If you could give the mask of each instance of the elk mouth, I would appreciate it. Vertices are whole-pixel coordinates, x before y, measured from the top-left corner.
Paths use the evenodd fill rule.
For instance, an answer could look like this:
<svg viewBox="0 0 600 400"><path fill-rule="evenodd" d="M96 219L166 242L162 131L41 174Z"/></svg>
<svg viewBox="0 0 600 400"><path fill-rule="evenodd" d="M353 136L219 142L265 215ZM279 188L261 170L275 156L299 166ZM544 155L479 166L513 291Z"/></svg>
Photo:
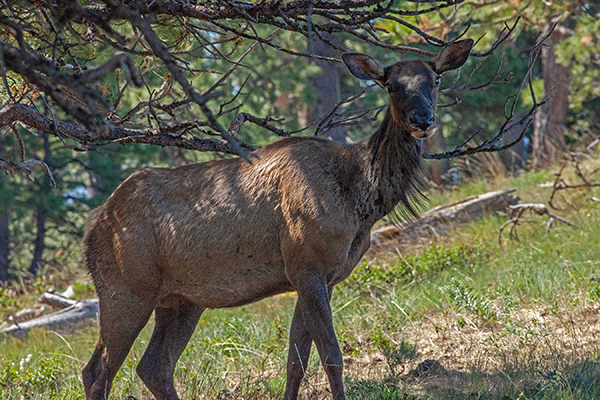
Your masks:
<svg viewBox="0 0 600 400"><path fill-rule="evenodd" d="M400 126L405 133L409 133L414 139L424 139L430 137L435 133L437 126L437 117L429 111L423 112L412 111L408 116L397 113L396 109L394 107L390 107L391 116L393 121L399 126Z"/></svg>
<svg viewBox="0 0 600 400"><path fill-rule="evenodd" d="M433 125L433 126L425 130L416 129L410 132L413 137L417 139L423 139L431 137L436 132L437 126L438 125Z"/></svg>
<svg viewBox="0 0 600 400"><path fill-rule="evenodd" d="M434 134L437 126L437 119L434 113L429 111L423 112L412 111L408 118L408 124L411 129L411 134L414 138L421 139L428 138Z"/></svg>

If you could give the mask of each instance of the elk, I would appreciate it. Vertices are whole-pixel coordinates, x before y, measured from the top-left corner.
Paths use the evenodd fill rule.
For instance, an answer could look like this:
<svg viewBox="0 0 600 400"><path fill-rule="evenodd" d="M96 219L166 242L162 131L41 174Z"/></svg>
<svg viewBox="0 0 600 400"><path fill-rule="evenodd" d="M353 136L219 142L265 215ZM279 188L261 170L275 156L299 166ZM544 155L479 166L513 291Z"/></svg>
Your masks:
<svg viewBox="0 0 600 400"><path fill-rule="evenodd" d="M382 124L369 140L356 144L340 144L320 138L302 137L282 139L256 151L251 163L236 158L171 168L150 168L135 172L117 188L104 205L93 215L84 239L85 259L97 291L100 307L100 333L96 348L82 375L87 400L107 399L114 378L140 331L155 311L155 327L147 348L137 367L137 373L156 399L178 399L173 380L174 369L204 310L214 308L236 307L284 292L296 291L298 297L290 331L285 400L296 400L313 341L316 346L335 400L344 400L342 355L334 332L330 302L333 287L348 277L370 245L370 230L375 222L394 210L399 203L412 213L412 200L421 186L419 140L433 133L440 77L444 72L458 68L466 62L474 42L468 39L454 42L441 50L434 61L407 60L385 67L369 56L356 53L342 54L342 60L356 78L376 81L389 92L390 104Z"/></svg>

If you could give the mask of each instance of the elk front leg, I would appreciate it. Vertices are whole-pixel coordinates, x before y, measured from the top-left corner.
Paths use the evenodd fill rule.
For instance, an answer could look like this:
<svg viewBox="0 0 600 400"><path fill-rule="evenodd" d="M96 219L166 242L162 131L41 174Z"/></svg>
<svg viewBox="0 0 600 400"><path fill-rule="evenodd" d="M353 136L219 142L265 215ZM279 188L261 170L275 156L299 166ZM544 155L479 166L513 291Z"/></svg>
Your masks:
<svg viewBox="0 0 600 400"><path fill-rule="evenodd" d="M343 384L343 360L333 326L330 305L330 293L323 277L312 275L298 277L297 283L298 301L292 324L292 329L290 335L290 357L288 361L288 373L293 372L288 377L286 388L286 400L292 400L296 398L299 384L303 375L299 376L298 368L303 365L305 370L310 350L311 337L315 343L323 366L327 374L334 400L345 400ZM302 365L293 365L294 355L297 360L299 354ZM298 354L296 354L295 346L298 346Z"/></svg>
<svg viewBox="0 0 600 400"><path fill-rule="evenodd" d="M312 339L309 331L305 324L300 305L300 302L297 302L294 313L291 326L287 366L287 379L284 400L296 400L302 380L305 375L311 350L312 343ZM331 298L333 288L331 286L328 291L329 301Z"/></svg>

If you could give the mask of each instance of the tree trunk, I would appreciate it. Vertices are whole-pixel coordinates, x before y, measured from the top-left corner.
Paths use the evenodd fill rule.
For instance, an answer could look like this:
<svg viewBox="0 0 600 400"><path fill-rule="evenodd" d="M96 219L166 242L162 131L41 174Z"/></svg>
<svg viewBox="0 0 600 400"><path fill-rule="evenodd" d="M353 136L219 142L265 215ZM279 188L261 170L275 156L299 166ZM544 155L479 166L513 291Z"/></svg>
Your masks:
<svg viewBox="0 0 600 400"><path fill-rule="evenodd" d="M50 189L46 184L42 184L40 190L39 201L36 213L37 234L34 243L34 249L32 261L28 270L31 274L36 275L41 263L45 246L45 240L46 226L45 228L46 216L45 191L50 190ZM50 143L48 134L44 134L44 162L50 166L51 155L50 148Z"/></svg>
<svg viewBox="0 0 600 400"><path fill-rule="evenodd" d="M315 59L316 64L320 67L321 73L312 78L312 82L317 91L317 102L313 109L313 117L316 121L325 116L341 101L340 86L340 73L337 63ZM316 55L328 57L338 57L336 50L319 39L312 40L312 53ZM337 127L326 132L326 136L335 141L345 143L351 141L342 127ZM324 34L328 40L334 40L333 36L329 34Z"/></svg>
<svg viewBox="0 0 600 400"><path fill-rule="evenodd" d="M3 209L0 212L0 283L5 282L9 280L9 270L10 266L9 257L10 238L9 221L8 205L5 199L1 199L0 206ZM2 137L0 134L0 157L4 157L3 148ZM0 179L4 179L4 174L0 173ZM2 188L2 182L0 181L0 191Z"/></svg>
<svg viewBox="0 0 600 400"><path fill-rule="evenodd" d="M549 100L539 111L535 119L532 146L532 167L536 170L541 170L558 161L565 150L565 127L567 122L568 108L568 67L557 62L555 52L555 48L558 43L573 34L566 28L559 25L546 40L541 55L543 72L544 92L547 93L552 90Z"/></svg>
<svg viewBox="0 0 600 400"><path fill-rule="evenodd" d="M45 248L45 239L46 227L45 229L46 212L45 205L43 200L41 200L38 207L36 215L37 223L37 233L36 238L34 242L34 251L32 260L30 266L28 270L31 274L36 275L42 260L43 252Z"/></svg>
<svg viewBox="0 0 600 400"><path fill-rule="evenodd" d="M9 216L7 211L2 211L0 214L0 283L9 281L9 249L10 239L9 220Z"/></svg>
<svg viewBox="0 0 600 400"><path fill-rule="evenodd" d="M509 149L499 152L499 155L507 171L511 172L515 172L522 169L526 166L527 158L527 147L525 144L525 140L521 140ZM511 143L519 137L521 133L520 127L516 126L515 128L507 131L504 136L504 143ZM518 114L514 116L515 120L519 120L525 116L521 114Z"/></svg>

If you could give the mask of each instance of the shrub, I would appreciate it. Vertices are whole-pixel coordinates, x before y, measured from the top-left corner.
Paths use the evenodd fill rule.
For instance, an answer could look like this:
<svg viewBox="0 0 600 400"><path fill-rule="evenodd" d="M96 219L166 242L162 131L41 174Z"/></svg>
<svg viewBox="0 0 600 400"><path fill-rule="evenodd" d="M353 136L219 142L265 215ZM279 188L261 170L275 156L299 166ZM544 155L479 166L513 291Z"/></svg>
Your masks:
<svg viewBox="0 0 600 400"><path fill-rule="evenodd" d="M57 399L63 385L64 379L65 364L63 360L57 356L50 357L48 356L40 358L35 364L31 365L31 353L17 365L13 362L6 363L0 372L0 388L3 393L7 395L6 399Z"/></svg>

